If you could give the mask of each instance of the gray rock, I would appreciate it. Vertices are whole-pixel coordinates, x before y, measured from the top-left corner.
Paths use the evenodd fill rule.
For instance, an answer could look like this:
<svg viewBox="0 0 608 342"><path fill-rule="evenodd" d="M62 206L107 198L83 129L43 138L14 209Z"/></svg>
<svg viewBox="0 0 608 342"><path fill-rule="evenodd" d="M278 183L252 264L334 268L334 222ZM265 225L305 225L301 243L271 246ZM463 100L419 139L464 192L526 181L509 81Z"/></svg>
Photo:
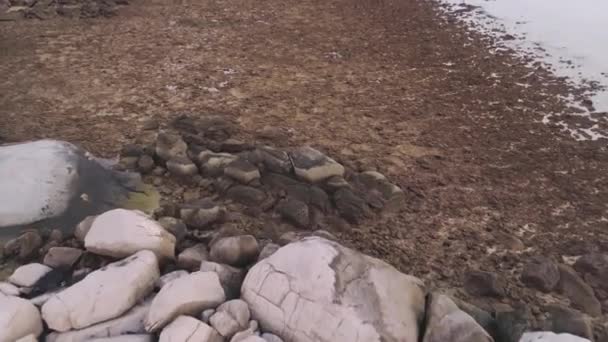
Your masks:
<svg viewBox="0 0 608 342"><path fill-rule="evenodd" d="M15 285L22 287L31 287L35 285L40 279L52 270L51 268L45 265L37 263L30 263L17 268L8 279L9 282Z"/></svg>
<svg viewBox="0 0 608 342"><path fill-rule="evenodd" d="M185 236L187 232L187 228L183 221L179 219L172 217L166 216L158 219L158 223L166 230L170 233L175 236L177 242L182 241Z"/></svg>
<svg viewBox="0 0 608 342"><path fill-rule="evenodd" d="M334 202L339 214L350 223L357 224L361 222L366 218L370 216L369 207L366 202L358 195L349 188L344 187L336 191L333 196Z"/></svg>
<svg viewBox="0 0 608 342"><path fill-rule="evenodd" d="M21 260L26 260L30 259L34 257L38 254L38 249L43 245L43 241L40 235L37 231L27 231L22 234L18 237L14 239L8 241L4 246L4 256L15 256Z"/></svg>
<svg viewBox="0 0 608 342"><path fill-rule="evenodd" d="M593 289L577 274L575 270L568 266L564 265L560 265L558 266L560 273L560 279L558 287L562 293L570 299L573 306L580 309L593 317L601 315L602 311L601 308L601 304L595 296Z"/></svg>
<svg viewBox="0 0 608 342"><path fill-rule="evenodd" d="M63 233L58 229L53 229L49 234L48 241L51 242L55 242L59 243L63 242L64 238L63 237Z"/></svg>
<svg viewBox="0 0 608 342"><path fill-rule="evenodd" d="M334 176L325 180L323 187L330 192L334 192L342 188L349 188L352 186L341 176Z"/></svg>
<svg viewBox="0 0 608 342"><path fill-rule="evenodd" d="M456 298L451 298L459 308L470 316L492 336L497 336L497 328L495 319L487 312L481 309L476 306L458 299Z"/></svg>
<svg viewBox="0 0 608 342"><path fill-rule="evenodd" d="M124 335L112 337L102 338L97 338L89 340L89 342L150 342L154 341L154 336L147 334L130 334L128 335Z"/></svg>
<svg viewBox="0 0 608 342"><path fill-rule="evenodd" d="M280 247L278 244L272 243L267 243L262 249L258 257L258 261L262 260L268 257L276 252Z"/></svg>
<svg viewBox="0 0 608 342"><path fill-rule="evenodd" d="M178 255L177 262L177 266L181 268L193 271L199 270L201 262L208 259L208 253L206 245L201 243L185 249Z"/></svg>
<svg viewBox="0 0 608 342"><path fill-rule="evenodd" d="M97 216L95 215L91 215L93 216L88 216L77 225L74 231L74 235L78 241L84 243L84 240L91 227L93 222Z"/></svg>
<svg viewBox="0 0 608 342"><path fill-rule="evenodd" d="M227 190L226 194L228 198L238 203L242 204L246 206L255 207L259 207L261 203L265 202L267 198L266 194L263 191L253 187L242 185L236 185Z"/></svg>
<svg viewBox="0 0 608 342"><path fill-rule="evenodd" d="M191 317L187 316L179 316L163 329L159 338L159 342L183 342L193 341L208 342L223 342L223 338L212 328L206 324Z"/></svg>
<svg viewBox="0 0 608 342"><path fill-rule="evenodd" d="M0 294L0 341L14 341L32 334L37 337L42 333L43 327L39 312L37 308L26 300L17 297Z"/></svg>
<svg viewBox="0 0 608 342"><path fill-rule="evenodd" d="M68 247L51 247L45 256L43 263L48 266L53 268L62 267L72 267L78 260L81 256L83 252L81 249Z"/></svg>
<svg viewBox="0 0 608 342"><path fill-rule="evenodd" d="M551 330L556 333L568 333L588 339L593 339L593 328L591 319L580 312L554 303L546 308L549 313L552 326Z"/></svg>
<svg viewBox="0 0 608 342"><path fill-rule="evenodd" d="M190 178L198 174L198 168L189 158L184 156L176 157L169 159L166 164L167 168L172 175L183 178Z"/></svg>
<svg viewBox="0 0 608 342"><path fill-rule="evenodd" d="M291 152L290 154L295 173L299 178L307 181L313 183L322 181L333 176L343 176L345 171L343 166L338 163L317 150L310 147L302 147Z"/></svg>
<svg viewBox="0 0 608 342"><path fill-rule="evenodd" d="M502 342L518 342L526 331L530 328L529 323L532 317L526 307L519 307L515 309L500 311L495 311L496 331L496 340Z"/></svg>
<svg viewBox="0 0 608 342"><path fill-rule="evenodd" d="M137 162L137 168L140 172L145 174L149 173L153 171L155 167L155 165L154 161L152 157L146 154L145 154L141 156L140 156Z"/></svg>
<svg viewBox="0 0 608 342"><path fill-rule="evenodd" d="M375 171L368 171L357 174L352 178L355 185L365 196L365 198L369 205L377 209L394 210L401 208L405 202L405 195L402 189L388 181L385 176Z"/></svg>
<svg viewBox="0 0 608 342"><path fill-rule="evenodd" d="M207 324L209 324L210 318L215 313L215 309L206 309L208 310L204 310L201 314L201 321L202 321Z"/></svg>
<svg viewBox="0 0 608 342"><path fill-rule="evenodd" d="M245 160L240 158L226 165L224 169L224 174L240 182L240 183L247 184L256 179L259 179L261 175L257 167Z"/></svg>
<svg viewBox="0 0 608 342"><path fill-rule="evenodd" d="M455 342L493 342L492 337L470 316L463 311L447 296L440 294L431 294L429 303L426 313L426 319L427 325L424 337L423 342L442 342L446 341Z"/></svg>
<svg viewBox="0 0 608 342"><path fill-rule="evenodd" d="M279 336L269 333L263 333L261 336L264 341L269 342L283 342L283 341Z"/></svg>
<svg viewBox="0 0 608 342"><path fill-rule="evenodd" d="M253 149L253 146L249 143L234 139L231 138L226 140L221 143L220 148L223 152L232 153L236 153Z"/></svg>
<svg viewBox="0 0 608 342"><path fill-rule="evenodd" d="M200 271L205 272L215 272L218 276L227 299L232 299L240 297L240 291L246 272L243 270L223 264L215 263L216 262L202 261Z"/></svg>
<svg viewBox="0 0 608 342"><path fill-rule="evenodd" d="M159 132L156 141L155 152L158 157L165 161L169 160L176 157L187 157L187 145L182 139L179 135L167 132Z"/></svg>
<svg viewBox="0 0 608 342"><path fill-rule="evenodd" d="M273 172L284 174L290 174L292 170L292 165L291 160L287 152L269 147L259 147L256 151L266 169Z"/></svg>
<svg viewBox="0 0 608 342"><path fill-rule="evenodd" d="M257 258L259 254L259 246L257 240L251 235L241 235L222 238L218 240L211 246L210 255L211 260L233 266L244 266L254 262Z"/></svg>
<svg viewBox="0 0 608 342"><path fill-rule="evenodd" d="M281 336L287 341L311 342L394 341L417 341L419 337L418 327L424 315L425 297L424 285L421 280L401 273L388 264L344 247L334 242L315 237L310 237L282 248L250 269L243 284L241 298L248 303L253 318L259 321L266 331Z"/></svg>
<svg viewBox="0 0 608 342"><path fill-rule="evenodd" d="M155 284L155 288L160 289L166 285L170 282L181 277L189 275L188 271L182 270L178 270L176 271L170 272L161 276L156 282Z"/></svg>
<svg viewBox="0 0 608 342"><path fill-rule="evenodd" d="M578 259L573 266L575 270L581 274L590 274L594 276L599 278L599 282L604 290L608 291L608 254L594 253L584 255Z"/></svg>
<svg viewBox="0 0 608 342"><path fill-rule="evenodd" d="M523 334L522 338L517 342L590 342L590 340L578 337L567 333L561 334L556 334L552 332L530 332Z"/></svg>
<svg viewBox="0 0 608 342"><path fill-rule="evenodd" d="M470 271L465 274L464 287L467 292L472 295L477 296L502 297L505 295L505 285L503 280L494 273L481 271Z"/></svg>
<svg viewBox="0 0 608 342"><path fill-rule="evenodd" d="M247 328L250 316L250 312L247 303L239 299L235 299L227 302L219 306L214 314L210 318L210 324L217 330L219 334L228 339L238 332Z"/></svg>
<svg viewBox="0 0 608 342"><path fill-rule="evenodd" d="M193 315L206 309L213 308L225 301L225 293L220 283L218 275L213 272L195 272L190 275L178 278L170 282L160 290L156 297L153 299L151 307L145 322L145 327L148 332L153 332L157 331L169 323L176 317L180 315Z"/></svg>
<svg viewBox="0 0 608 342"><path fill-rule="evenodd" d="M521 277L521 281L527 286L546 292L550 292L558 285L560 274L556 263L549 259L542 257L536 257L532 259L524 266Z"/></svg>
<svg viewBox="0 0 608 342"><path fill-rule="evenodd" d="M291 198L287 198L279 202L276 208L277 212L280 214L282 218L298 227L303 228L307 228L310 224L310 215L308 205L305 203L296 199Z"/></svg>
<svg viewBox="0 0 608 342"><path fill-rule="evenodd" d="M208 200L201 200L194 203L183 205L180 210L180 216L188 226L197 229L204 229L214 223L221 221L224 216L224 209L220 206Z"/></svg>
<svg viewBox="0 0 608 342"><path fill-rule="evenodd" d="M197 158L201 169L202 175L210 177L215 177L223 174L226 166L237 159L237 156L227 153L216 153L206 150L201 152L200 152Z"/></svg>

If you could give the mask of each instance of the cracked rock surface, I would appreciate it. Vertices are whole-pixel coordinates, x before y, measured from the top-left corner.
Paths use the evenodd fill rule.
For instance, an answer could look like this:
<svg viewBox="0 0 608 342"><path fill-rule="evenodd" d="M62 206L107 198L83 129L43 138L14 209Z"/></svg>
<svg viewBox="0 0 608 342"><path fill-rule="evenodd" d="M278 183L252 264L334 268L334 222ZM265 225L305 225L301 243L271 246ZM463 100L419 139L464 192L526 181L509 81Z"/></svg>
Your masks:
<svg viewBox="0 0 608 342"><path fill-rule="evenodd" d="M212 328L208 325L200 321L188 316L179 316L161 332L159 342L223 342L223 338Z"/></svg>
<svg viewBox="0 0 608 342"><path fill-rule="evenodd" d="M258 320L265 330L282 337L285 341L302 342L376 342L416 342L419 336L418 327L423 317L425 301L424 284L417 278L403 274L391 266L377 259L366 256L331 241L316 237L312 237L285 246L253 267L247 275L242 287L242 297L249 305L253 319Z"/></svg>

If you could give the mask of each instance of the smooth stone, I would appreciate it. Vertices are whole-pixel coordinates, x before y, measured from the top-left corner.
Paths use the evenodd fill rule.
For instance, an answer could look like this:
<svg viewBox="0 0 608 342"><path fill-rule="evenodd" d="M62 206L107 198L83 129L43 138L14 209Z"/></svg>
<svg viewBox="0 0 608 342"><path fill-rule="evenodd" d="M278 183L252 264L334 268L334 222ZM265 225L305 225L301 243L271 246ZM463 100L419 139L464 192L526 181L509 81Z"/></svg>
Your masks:
<svg viewBox="0 0 608 342"><path fill-rule="evenodd" d="M219 306L209 320L211 326L217 330L219 334L226 338L231 338L234 334L247 328L250 317L250 312L247 303L239 299L231 300L224 303Z"/></svg>
<svg viewBox="0 0 608 342"><path fill-rule="evenodd" d="M114 209L97 216L85 238L85 247L87 250L97 254L118 258L122 258L133 254L141 250L149 250L155 253L159 259L174 259L174 254L176 239L159 224L141 212L137 211L122 209Z"/></svg>
<svg viewBox="0 0 608 342"><path fill-rule="evenodd" d="M239 341L242 342L265 342L267 341L259 336L255 335L251 335Z"/></svg>
<svg viewBox="0 0 608 342"><path fill-rule="evenodd" d="M289 155L287 152L270 147L265 146L257 149L256 152L261 160L266 169L272 172L283 174L290 174L293 168Z"/></svg>
<svg viewBox="0 0 608 342"><path fill-rule="evenodd" d="M159 289L163 287L170 282L181 277L189 275L188 271L182 270L175 270L177 271L170 272L166 274L161 276L156 282L155 284L155 288Z"/></svg>
<svg viewBox="0 0 608 342"><path fill-rule="evenodd" d="M53 332L47 337L46 342L84 342L94 338L104 338L120 336L126 334L140 334L145 333L144 321L150 307L151 301L149 300L134 307L120 317L113 319L79 330L74 330L61 333Z"/></svg>
<svg viewBox="0 0 608 342"><path fill-rule="evenodd" d="M227 197L235 202L251 207L258 207L266 201L267 197L265 193L261 190L250 186L240 185L236 185L227 190L226 195Z"/></svg>
<svg viewBox="0 0 608 342"><path fill-rule="evenodd" d="M203 261L201 264L200 271L205 272L213 272L218 275L221 285L224 290L227 299L239 298L240 294L240 290L246 273L244 270L227 265L208 261Z"/></svg>
<svg viewBox="0 0 608 342"><path fill-rule="evenodd" d="M288 222L293 224L298 227L303 228L307 228L310 224L311 219L309 209L307 204L299 200L291 198L286 198L288 199L281 200L276 207L276 211L280 214L282 218Z"/></svg>
<svg viewBox="0 0 608 342"><path fill-rule="evenodd" d="M266 331L281 336L287 341L309 342L396 341L418 341L420 333L418 327L423 318L425 303L424 284L420 279L401 273L385 262L362 254L331 241L316 237L309 237L281 248L271 256L255 264L248 272L241 290L241 298L248 303L252 315Z"/></svg>
<svg viewBox="0 0 608 342"><path fill-rule="evenodd" d="M206 322L204 323L209 324L210 317L215 313L215 309L206 309L208 310L204 310L201 314L201 321Z"/></svg>
<svg viewBox="0 0 608 342"><path fill-rule="evenodd" d="M224 215L224 211L222 207L208 200L201 200L194 203L183 205L180 210L180 216L187 225L195 229L205 229L212 224L221 221Z"/></svg>
<svg viewBox="0 0 608 342"><path fill-rule="evenodd" d="M572 306L580 309L586 313L594 317L598 316L602 314L601 304L595 296L593 289L577 274L575 270L568 266L564 265L560 265L558 266L560 273L560 280L558 286L561 292L571 300Z"/></svg>
<svg viewBox="0 0 608 342"><path fill-rule="evenodd" d="M164 328L160 335L159 342L223 342L224 340L215 330L205 323L188 316L180 316Z"/></svg>
<svg viewBox="0 0 608 342"><path fill-rule="evenodd" d="M16 342L38 342L38 339L36 335L32 334L31 334L17 340Z"/></svg>
<svg viewBox="0 0 608 342"><path fill-rule="evenodd" d="M39 248L43 245L43 241L40 235L37 231L26 231L18 237L14 239L7 241L4 247L4 252L3 252L5 256L15 256L21 260L27 260L38 255Z"/></svg>
<svg viewBox="0 0 608 342"><path fill-rule="evenodd" d="M470 316L463 311L447 296L435 293L430 295L430 303L427 308L426 315L426 320L427 324L423 342L443 342L447 341L454 342L494 342L492 337Z"/></svg>
<svg viewBox="0 0 608 342"><path fill-rule="evenodd" d="M74 231L74 235L78 241L85 243L84 242L85 238L91 227L97 215L90 215L92 216L88 216L79 223L76 227Z"/></svg>
<svg viewBox="0 0 608 342"><path fill-rule="evenodd" d="M15 285L22 287L31 287L35 285L40 279L53 269L43 264L35 263L31 263L18 267L8 279L9 282Z"/></svg>
<svg viewBox="0 0 608 342"><path fill-rule="evenodd" d="M81 329L103 321L118 317L127 311L152 291L155 282L159 277L158 260L155 254L148 250L143 250L123 260L117 261L89 274L82 280L55 295L42 306L42 315L48 326L53 330L63 332L73 329Z"/></svg>
<svg viewBox="0 0 608 342"><path fill-rule="evenodd" d="M81 249L69 247L51 247L45 256L43 262L47 266L55 268L60 267L72 267L76 263L83 253Z"/></svg>
<svg viewBox="0 0 608 342"><path fill-rule="evenodd" d="M283 342L283 341L279 336L269 333L263 333L261 336L262 339L267 342Z"/></svg>
<svg viewBox="0 0 608 342"><path fill-rule="evenodd" d="M206 150L201 152L200 152L197 158L201 168L202 175L214 177L221 175L224 171L224 168L229 164L239 158L235 155L227 153L216 153Z"/></svg>
<svg viewBox="0 0 608 342"><path fill-rule="evenodd" d="M349 188L342 188L333 193L333 199L339 215L349 222L355 224L361 223L366 218L370 216L370 210L365 200Z"/></svg>
<svg viewBox="0 0 608 342"><path fill-rule="evenodd" d="M551 292L557 285L560 278L560 273L557 264L548 258L542 257L535 257L525 264L521 276L521 280L526 286L537 289L544 292Z"/></svg>
<svg viewBox="0 0 608 342"><path fill-rule="evenodd" d="M560 334L556 334L552 332L527 332L529 333L524 333L522 337L519 342L591 342L590 340L565 333Z"/></svg>
<svg viewBox="0 0 608 342"><path fill-rule="evenodd" d="M43 329L42 321L38 309L28 301L24 299L12 296L7 296L0 293L0 341L14 341L32 334L37 337L42 333Z"/></svg>
<svg viewBox="0 0 608 342"><path fill-rule="evenodd" d="M154 337L152 335L144 334L136 334L138 335L132 334L134 335L124 335L112 337L102 338L97 338L89 340L89 342L150 342L154 341Z"/></svg>
<svg viewBox="0 0 608 342"><path fill-rule="evenodd" d="M12 284L8 282L0 282L0 295L3 294L7 296L19 296L20 294L19 288Z"/></svg>
<svg viewBox="0 0 608 342"><path fill-rule="evenodd" d="M257 240L251 235L243 235L239 236L224 237L218 240L211 246L210 253L210 259L219 263L227 264L233 266L244 266L249 264L255 262L259 254L259 246Z"/></svg>
<svg viewBox="0 0 608 342"><path fill-rule="evenodd" d="M191 177L198 174L198 169L196 165L188 158L184 156L174 157L167 161L166 166L169 172L174 176L186 178Z"/></svg>
<svg viewBox="0 0 608 342"><path fill-rule="evenodd" d="M172 217L166 216L158 219L158 223L166 230L170 233L176 237L176 241L181 241L186 236L187 232L187 228L183 221L179 219Z"/></svg>
<svg viewBox="0 0 608 342"><path fill-rule="evenodd" d="M167 132L159 132L157 138L156 142L155 151L156 155L162 159L162 160L167 161L173 158L181 156L187 156L187 152L188 146L179 135Z"/></svg>
<svg viewBox="0 0 608 342"><path fill-rule="evenodd" d="M207 248L205 244L200 243L186 249L181 252L178 256L177 261L177 265L179 268L186 269L190 271L195 271L200 269L200 265L203 260L207 260L209 256L208 253Z"/></svg>
<svg viewBox="0 0 608 342"><path fill-rule="evenodd" d="M230 340L230 342L240 342L244 341L251 336L257 336L258 332L259 325L257 321L253 320L249 322L249 327L245 330L239 332L234 335Z"/></svg>
<svg viewBox="0 0 608 342"><path fill-rule="evenodd" d="M314 183L322 181L333 176L343 176L345 171L343 166L319 151L307 146L295 150L290 154L294 169L296 175L300 178L311 183Z"/></svg>
<svg viewBox="0 0 608 342"><path fill-rule="evenodd" d="M224 174L240 182L240 183L247 184L256 179L260 179L261 175L257 167L245 160L241 159L237 159L229 164L224 168Z"/></svg>
<svg viewBox="0 0 608 342"><path fill-rule="evenodd" d="M378 209L393 210L399 209L405 202L405 195L402 189L388 181L386 177L380 173L375 171L366 171L356 175L353 180L359 190L363 192L366 200L371 206Z"/></svg>
<svg viewBox="0 0 608 342"><path fill-rule="evenodd" d="M207 309L215 307L225 301L225 293L220 283L218 275L213 272L194 272L194 273L175 279L162 288L152 302L152 305L148 314L145 325L148 332L153 332L157 331L166 325L179 315L193 315Z"/></svg>

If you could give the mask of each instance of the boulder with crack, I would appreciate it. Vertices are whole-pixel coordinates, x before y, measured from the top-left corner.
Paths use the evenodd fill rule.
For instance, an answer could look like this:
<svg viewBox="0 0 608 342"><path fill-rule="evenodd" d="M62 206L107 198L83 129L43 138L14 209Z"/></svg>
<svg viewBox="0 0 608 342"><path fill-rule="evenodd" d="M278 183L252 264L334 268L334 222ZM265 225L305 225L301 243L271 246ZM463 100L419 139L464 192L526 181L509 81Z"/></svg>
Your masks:
<svg viewBox="0 0 608 342"><path fill-rule="evenodd" d="M168 326L164 328L160 335L159 342L190 341L213 342L223 342L223 338L210 326L194 318L187 316L180 316L173 320Z"/></svg>
<svg viewBox="0 0 608 342"><path fill-rule="evenodd" d="M247 275L242 287L242 299L248 303L253 319L258 320L265 330L283 337L286 341L299 342L398 342L416 342L419 337L418 328L423 318L425 301L424 284L420 279L403 274L384 262L359 253L331 241L316 237L311 237L288 245L253 266Z"/></svg>
<svg viewBox="0 0 608 342"><path fill-rule="evenodd" d="M87 275L83 280L52 296L42 307L42 315L48 326L53 330L63 332L73 329L81 329L103 321L118 317L127 311L152 291L155 282L159 277L158 259L155 254L147 250L143 250L127 258L108 265Z"/></svg>

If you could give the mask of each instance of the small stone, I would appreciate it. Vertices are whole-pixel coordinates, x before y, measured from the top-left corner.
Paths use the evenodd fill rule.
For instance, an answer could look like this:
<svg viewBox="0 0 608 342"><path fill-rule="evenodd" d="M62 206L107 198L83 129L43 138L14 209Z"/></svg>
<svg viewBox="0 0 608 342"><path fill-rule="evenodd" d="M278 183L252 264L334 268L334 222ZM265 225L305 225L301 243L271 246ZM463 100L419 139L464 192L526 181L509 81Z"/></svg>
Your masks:
<svg viewBox="0 0 608 342"><path fill-rule="evenodd" d="M7 296L0 293L0 341L14 341L32 334L37 337L42 333L43 329L42 321L38 309L28 301L24 299L12 296Z"/></svg>
<svg viewBox="0 0 608 342"><path fill-rule="evenodd" d="M88 216L77 225L74 231L74 235L78 241L83 242L84 242L85 238L91 227L93 222L97 216L95 215L91 215L93 216Z"/></svg>
<svg viewBox="0 0 608 342"><path fill-rule="evenodd" d="M527 286L546 292L552 291L557 285L559 281L560 274L556 263L551 260L544 257L535 257L528 262L524 267L521 277L521 281Z"/></svg>
<svg viewBox="0 0 608 342"><path fill-rule="evenodd" d="M194 318L187 316L180 316L164 328L159 337L159 342L187 342L191 341L210 342L223 342L223 338L212 328L208 325Z"/></svg>
<svg viewBox="0 0 608 342"><path fill-rule="evenodd" d="M593 339L593 332L592 323L590 319L580 312L557 304L554 304L547 307L547 310L550 314L552 326L551 330L556 333L568 333L588 339Z"/></svg>
<svg viewBox="0 0 608 342"><path fill-rule="evenodd" d="M601 308L601 304L595 296L593 289L577 274L575 270L568 266L564 265L560 265L558 266L560 273L560 279L558 287L562 293L570 299L573 306L580 309L593 317L601 315L602 311Z"/></svg>
<svg viewBox="0 0 608 342"><path fill-rule="evenodd" d="M162 288L153 300L150 310L146 319L145 325L148 332L153 332L157 331L166 325L179 315L193 315L206 309L213 308L225 301L225 295L217 274L213 272L196 272L189 275L175 279Z"/></svg>
<svg viewBox="0 0 608 342"><path fill-rule="evenodd" d="M183 205L180 210L180 216L188 226L197 229L205 229L212 224L221 221L224 216L224 212L223 208L212 202L204 199L196 202Z"/></svg>
<svg viewBox="0 0 608 342"><path fill-rule="evenodd" d="M504 297L505 293L503 281L494 273L479 271L469 271L465 276L464 287L467 292L472 295L477 296Z"/></svg>
<svg viewBox="0 0 608 342"><path fill-rule="evenodd" d="M200 271L205 272L214 272L218 275L220 283L226 295L226 299L231 299L238 298L240 294L240 289L246 274L244 270L233 267L228 265L216 263L214 262L202 261Z"/></svg>
<svg viewBox="0 0 608 342"><path fill-rule="evenodd" d="M327 190L331 192L334 192L342 188L350 188L350 184L345 180L343 176L333 176L327 179L326 179L323 187Z"/></svg>
<svg viewBox="0 0 608 342"><path fill-rule="evenodd" d="M119 163L119 165L128 170L133 170L136 168L139 157L121 157Z"/></svg>
<svg viewBox="0 0 608 342"><path fill-rule="evenodd" d="M198 169L194 163L187 157L183 156L175 157L168 160L166 166L170 173L175 176L184 178L188 178L192 177L198 173Z"/></svg>
<svg viewBox="0 0 608 342"><path fill-rule="evenodd" d="M158 223L166 230L170 233L175 236L177 242L182 241L185 236L187 232L187 228L183 221L179 219L170 216L166 216L158 219Z"/></svg>
<svg viewBox="0 0 608 342"><path fill-rule="evenodd" d="M79 259L83 252L82 250L76 248L66 247L51 247L45 256L43 263L48 266L55 268L60 267L72 267Z"/></svg>
<svg viewBox="0 0 608 342"><path fill-rule="evenodd" d="M210 317L215 313L215 309L206 309L208 310L204 310L201 314L201 321L205 322L205 323L209 324Z"/></svg>
<svg viewBox="0 0 608 342"><path fill-rule="evenodd" d="M226 140L221 143L220 148L223 152L232 153L237 153L253 149L253 147L251 144L235 139L230 138Z"/></svg>
<svg viewBox="0 0 608 342"><path fill-rule="evenodd" d="M357 224L367 217L369 217L369 208L366 202L359 196L349 188L341 188L334 193L333 198L337 209L340 215L350 223Z"/></svg>
<svg viewBox="0 0 608 342"><path fill-rule="evenodd" d="M265 146L266 147L261 147L256 150L258 155L266 169L272 172L283 174L290 174L292 170L292 165L291 160L287 152L269 147Z"/></svg>
<svg viewBox="0 0 608 342"><path fill-rule="evenodd" d="M155 284L155 288L160 289L166 285L170 282L181 277L189 275L188 271L182 270L178 270L163 275L157 280Z"/></svg>
<svg viewBox="0 0 608 342"><path fill-rule="evenodd" d="M145 155L140 156L137 162L137 168L141 173L145 174L149 173L153 171L155 167L155 165L154 161L152 157L146 154L143 154Z"/></svg>
<svg viewBox="0 0 608 342"><path fill-rule="evenodd" d="M231 338L234 334L247 328L250 316L249 309L247 303L239 299L235 299L224 303L217 308L215 314L210 317L210 323L224 338Z"/></svg>
<svg viewBox="0 0 608 342"><path fill-rule="evenodd" d="M220 239L211 246L210 254L211 260L226 264L233 266L244 266L253 263L259 255L259 246L257 240L251 235L243 235L239 236L227 237Z"/></svg>
<svg viewBox="0 0 608 342"><path fill-rule="evenodd" d="M18 267L8 279L9 282L15 285L22 287L31 287L35 285L40 279L52 270L51 268L45 265L37 263L31 263Z"/></svg>
<svg viewBox="0 0 608 342"><path fill-rule="evenodd" d="M58 229L52 229L50 233L48 239L48 241L52 241L54 242L61 243L63 240L63 233Z"/></svg>
<svg viewBox="0 0 608 342"><path fill-rule="evenodd" d="M302 147L291 152L291 158L295 172L298 177L311 183L322 181L333 176L343 176L345 171L343 166L317 150L310 147Z"/></svg>
<svg viewBox="0 0 608 342"><path fill-rule="evenodd" d="M224 174L240 182L240 183L247 184L256 179L260 179L260 172L256 166L243 159L236 159L236 160L226 165L224 169Z"/></svg>
<svg viewBox="0 0 608 342"><path fill-rule="evenodd" d="M254 337L258 337L257 334L259 326L258 322L254 320L253 320L249 322L249 327L245 330L239 332L234 335L230 340L230 342L242 342L247 341L247 339ZM264 342L264 340L260 341Z"/></svg>
<svg viewBox="0 0 608 342"><path fill-rule="evenodd" d="M307 228L310 224L310 218L309 209L307 204L301 201L292 198L288 198L279 202L276 208L277 212L281 215L282 218L298 227L303 228Z"/></svg>
<svg viewBox="0 0 608 342"><path fill-rule="evenodd" d="M283 341L279 336L269 333L263 333L261 336L262 339L267 342L283 342Z"/></svg>
<svg viewBox="0 0 608 342"><path fill-rule="evenodd" d="M496 337L497 341L514 342L518 342L522 336L529 328L530 315L524 307L520 308L495 312L496 332Z"/></svg>
<svg viewBox="0 0 608 342"><path fill-rule="evenodd" d="M126 144L121 150L120 155L124 157L140 157L144 152L142 146L134 144Z"/></svg>
<svg viewBox="0 0 608 342"><path fill-rule="evenodd" d="M197 244L193 246L188 248L187 248L178 255L177 264L178 267L192 271L199 270L201 262L208 259L208 253L207 248L205 244Z"/></svg>
<svg viewBox="0 0 608 342"><path fill-rule="evenodd" d="M258 257L258 261L259 261L268 257L276 252L280 247L278 244L272 243L267 243L263 248L260 253Z"/></svg>
<svg viewBox="0 0 608 342"><path fill-rule="evenodd" d="M248 186L242 185L237 185L230 188L226 193L227 197L238 203L240 203L246 206L256 207L263 203L267 198L265 193L259 189Z"/></svg>
<svg viewBox="0 0 608 342"><path fill-rule="evenodd" d="M186 157L188 148L186 143L182 139L179 135L166 132L160 132L157 137L155 149L156 155L165 161L178 157Z"/></svg>
<svg viewBox="0 0 608 342"><path fill-rule="evenodd" d="M27 260L36 256L39 248L43 245L43 241L40 235L37 231L28 231L13 240L9 240L4 246L4 254L7 256L13 255L17 256L21 260Z"/></svg>
<svg viewBox="0 0 608 342"><path fill-rule="evenodd" d="M159 124L157 120L153 118L148 118L144 120L143 120L141 124L141 129L144 130L155 130L159 128Z"/></svg>
<svg viewBox="0 0 608 342"><path fill-rule="evenodd" d="M0 295L5 294L3 295L10 296L19 296L20 294L19 288L12 284L7 282L0 282Z"/></svg>
<svg viewBox="0 0 608 342"><path fill-rule="evenodd" d="M224 173L224 168L230 163L236 160L237 156L227 153L216 153L206 150L201 152L200 152L197 158L201 168L201 173L205 176L211 177L215 177L220 175Z"/></svg>

